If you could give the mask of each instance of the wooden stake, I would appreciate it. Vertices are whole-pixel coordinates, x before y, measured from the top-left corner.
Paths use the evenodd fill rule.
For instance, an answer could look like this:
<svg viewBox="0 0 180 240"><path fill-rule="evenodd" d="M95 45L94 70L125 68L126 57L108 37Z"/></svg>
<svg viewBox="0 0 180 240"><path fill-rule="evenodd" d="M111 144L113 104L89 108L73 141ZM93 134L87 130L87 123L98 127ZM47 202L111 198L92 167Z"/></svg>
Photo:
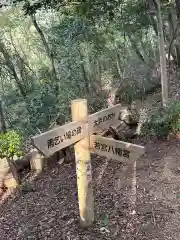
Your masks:
<svg viewBox="0 0 180 240"><path fill-rule="evenodd" d="M1 163L0 164L0 188L4 186L3 185L8 188L14 188L19 187L19 178L17 170L14 165L12 161L11 163L11 160L7 158L2 158L4 159L0 159Z"/></svg>
<svg viewBox="0 0 180 240"><path fill-rule="evenodd" d="M90 152L90 148L89 137L88 137L81 140L74 145L75 150L76 166L77 179L78 193L79 206L80 216L80 223L81 227L85 228L91 226L94 220L94 201L93 197L92 176L91 167ZM78 100L73 100L71 104L72 120L75 121L84 121L86 124L87 122L88 113L87 108L87 100L85 99L76 99Z"/></svg>
<svg viewBox="0 0 180 240"><path fill-rule="evenodd" d="M136 212L136 207L137 195L136 191L137 189L136 190L137 187L136 172L136 160L132 166L132 179L131 192L130 199L131 211L131 215L132 213L135 214Z"/></svg>
<svg viewBox="0 0 180 240"><path fill-rule="evenodd" d="M34 151L32 151L32 153L30 161L31 170L33 170L37 172L38 173L42 172L44 168L45 164L45 159L43 155L39 152L36 150Z"/></svg>

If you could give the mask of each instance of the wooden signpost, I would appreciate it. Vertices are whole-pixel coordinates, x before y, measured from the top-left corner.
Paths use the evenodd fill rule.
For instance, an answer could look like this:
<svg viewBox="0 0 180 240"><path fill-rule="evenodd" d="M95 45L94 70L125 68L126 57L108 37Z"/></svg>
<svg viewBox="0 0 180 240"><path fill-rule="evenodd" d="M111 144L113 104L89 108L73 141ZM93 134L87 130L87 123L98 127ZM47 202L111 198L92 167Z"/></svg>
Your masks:
<svg viewBox="0 0 180 240"><path fill-rule="evenodd" d="M119 104L113 107L109 108L108 108L99 112L86 117L84 120L78 120L56 128L41 134L32 137L33 145L41 152L46 156L50 156L54 153L70 145L71 145L87 136L91 133L98 132L96 131L106 129L108 128L112 125L118 121L118 116L121 104Z"/></svg>
<svg viewBox="0 0 180 240"><path fill-rule="evenodd" d="M91 162L90 157L89 144L90 146L88 134L85 138L78 142L74 145L76 162L76 173L77 177L78 195L79 203L80 219L80 223L82 227L86 227L91 225L94 220L93 192L92 183ZM79 99L81 100L74 100L71 105L72 119L75 121L81 120L83 121L87 120L88 113L87 108L87 100L83 99L85 100ZM83 146L87 146L84 149Z"/></svg>
<svg viewBox="0 0 180 240"><path fill-rule="evenodd" d="M102 130L106 129L115 124L117 124L121 108L120 104L114 106L88 116L87 103L87 99L79 99L72 101L71 108L73 122L33 137L32 141L35 147L46 156L50 156L56 152L70 145L74 144L76 163L78 194L80 217L80 222L82 227L87 227L93 224L94 218L94 210L91 166L90 152L116 160L121 162L125 162L129 164L134 165L136 161L144 152L144 147L129 143L107 138L92 134Z"/></svg>

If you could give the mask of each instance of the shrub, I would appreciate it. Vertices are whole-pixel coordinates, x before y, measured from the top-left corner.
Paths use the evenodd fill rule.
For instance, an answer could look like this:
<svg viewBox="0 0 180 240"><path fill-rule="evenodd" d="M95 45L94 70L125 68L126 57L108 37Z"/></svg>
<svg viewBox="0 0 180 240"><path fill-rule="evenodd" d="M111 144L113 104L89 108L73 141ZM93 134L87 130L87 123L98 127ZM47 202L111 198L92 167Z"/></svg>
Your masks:
<svg viewBox="0 0 180 240"><path fill-rule="evenodd" d="M170 122L170 126L173 133L175 133L175 134L180 132L180 102L178 102L180 101L176 102L171 105L170 112L171 121Z"/></svg>
<svg viewBox="0 0 180 240"><path fill-rule="evenodd" d="M169 133L170 128L169 121L169 117L165 110L161 109L158 109L145 124L143 129L145 134L160 136L167 136Z"/></svg>
<svg viewBox="0 0 180 240"><path fill-rule="evenodd" d="M18 132L14 130L11 130L4 134L1 133L0 136L0 158L8 157L8 158L12 159L14 155L21 156L22 154L22 141L23 143L22 135Z"/></svg>
<svg viewBox="0 0 180 240"><path fill-rule="evenodd" d="M172 104L167 108L160 108L157 110L156 111L144 125L143 127L143 131L145 134L154 135L161 137L164 137L171 133L175 133L175 134L180 132L180 102L178 101L179 102L175 102Z"/></svg>

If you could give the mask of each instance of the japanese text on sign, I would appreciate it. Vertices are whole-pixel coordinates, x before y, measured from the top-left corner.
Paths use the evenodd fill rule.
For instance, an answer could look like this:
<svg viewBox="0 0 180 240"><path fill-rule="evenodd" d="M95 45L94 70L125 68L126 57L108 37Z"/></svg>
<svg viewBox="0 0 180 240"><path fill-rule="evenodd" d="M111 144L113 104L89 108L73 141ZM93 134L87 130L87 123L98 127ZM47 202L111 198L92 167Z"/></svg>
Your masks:
<svg viewBox="0 0 180 240"><path fill-rule="evenodd" d="M47 140L47 143L48 149L58 145L66 140L68 140L75 136L76 136L82 133L82 127L80 126L70 131L65 132L63 135L56 136L53 138Z"/></svg>
<svg viewBox="0 0 180 240"><path fill-rule="evenodd" d="M33 143L36 147L38 149L46 156L50 156L54 153L80 140L88 135L88 126L84 122L78 121L80 122L72 122L67 124L63 126L58 127L41 134L33 137L33 139L32 137Z"/></svg>
<svg viewBox="0 0 180 240"><path fill-rule="evenodd" d="M100 125L100 124L105 122L109 120L110 120L114 119L112 118L116 116L115 112L112 113L107 115L103 117L99 117L98 119L94 121L94 127L96 127Z"/></svg>
<svg viewBox="0 0 180 240"><path fill-rule="evenodd" d="M125 149L114 147L113 145L103 144L99 143L101 142L95 141L94 144L95 149L98 150L106 152L112 153L121 157L129 158L130 156L130 151Z"/></svg>
<svg viewBox="0 0 180 240"><path fill-rule="evenodd" d="M116 140L114 139L103 137L99 135L91 135L90 138L90 151L93 153L106 157L111 158L118 161L124 162L128 164L130 164L137 159L143 154L144 154L144 147L130 143L125 142Z"/></svg>
<svg viewBox="0 0 180 240"><path fill-rule="evenodd" d="M119 115L121 108L122 108L120 104L118 104L110 108L105 109L96 113L92 114L89 116L88 117L88 129L89 133L93 133L104 130L104 129L108 129L111 125L117 124L119 121Z"/></svg>

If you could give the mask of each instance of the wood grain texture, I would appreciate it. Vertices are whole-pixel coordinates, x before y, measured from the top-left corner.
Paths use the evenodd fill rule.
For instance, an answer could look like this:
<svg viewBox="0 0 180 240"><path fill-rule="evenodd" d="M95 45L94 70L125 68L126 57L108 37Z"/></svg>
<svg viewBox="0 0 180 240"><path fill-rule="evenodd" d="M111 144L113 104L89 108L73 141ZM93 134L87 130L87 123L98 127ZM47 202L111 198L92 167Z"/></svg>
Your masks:
<svg viewBox="0 0 180 240"><path fill-rule="evenodd" d="M74 145L76 162L76 171L77 177L78 195L79 204L80 218L80 223L81 227L85 228L91 226L94 220L94 201L93 196L92 179L91 164L90 153L89 140L89 136L87 136L87 137L81 140ZM88 114L87 107L87 100L83 99L78 99L80 100L74 100L71 105L72 119L74 121L87 121Z"/></svg>
<svg viewBox="0 0 180 240"><path fill-rule="evenodd" d="M87 136L88 135L87 126L83 121L75 121L77 122L72 122L63 126L54 129L41 134L33 137L32 140L34 146L41 152L46 156L50 156L54 153L74 143Z"/></svg>

